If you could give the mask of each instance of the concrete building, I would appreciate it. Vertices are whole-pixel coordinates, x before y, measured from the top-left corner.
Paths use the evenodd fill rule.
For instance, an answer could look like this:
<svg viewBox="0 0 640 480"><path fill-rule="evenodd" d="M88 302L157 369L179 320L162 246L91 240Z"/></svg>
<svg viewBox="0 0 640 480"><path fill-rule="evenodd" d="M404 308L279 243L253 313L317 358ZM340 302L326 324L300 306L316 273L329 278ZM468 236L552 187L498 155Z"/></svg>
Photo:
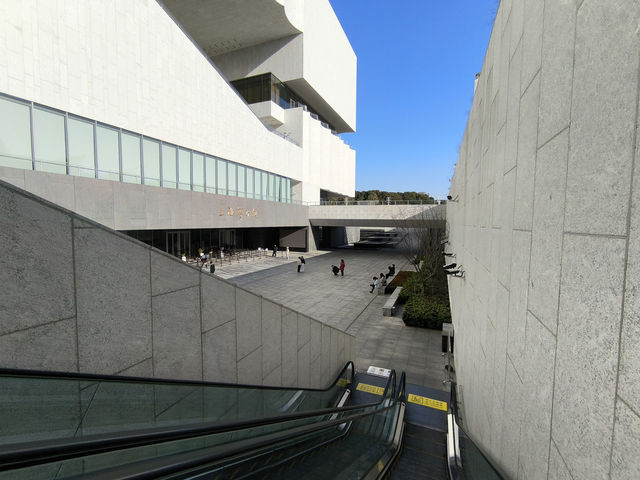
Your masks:
<svg viewBox="0 0 640 480"><path fill-rule="evenodd" d="M464 278L449 278L452 312L456 335L456 369L468 432L512 479L640 479L640 331L640 242L638 116L640 49L640 4L635 0L532 1L501 0L454 174L447 209L450 249L466 271Z"/></svg>
<svg viewBox="0 0 640 480"><path fill-rule="evenodd" d="M337 134L355 131L356 57L328 1L262 0L224 1L120 1L4 2L0 5L0 178L57 204L175 255L212 247L253 248L284 244L303 251L315 246L303 204L316 203L328 193L353 196L355 185L355 153Z"/></svg>

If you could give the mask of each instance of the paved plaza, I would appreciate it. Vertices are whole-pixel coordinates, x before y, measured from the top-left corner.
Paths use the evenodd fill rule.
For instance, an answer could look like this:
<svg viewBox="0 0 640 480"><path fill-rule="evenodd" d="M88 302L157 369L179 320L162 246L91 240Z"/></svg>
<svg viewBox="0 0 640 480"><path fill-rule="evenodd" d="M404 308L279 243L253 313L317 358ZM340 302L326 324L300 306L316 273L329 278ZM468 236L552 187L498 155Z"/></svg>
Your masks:
<svg viewBox="0 0 640 480"><path fill-rule="evenodd" d="M401 318L401 310L393 317L383 317L382 308L389 296L369 293L372 276L388 271L388 266L395 262L396 272L413 268L399 251L392 249L364 250L348 248L305 255L306 263L305 273L297 273L296 260L299 253L291 252L288 262L281 253L276 257L264 257L260 259L216 266L216 274L264 297L356 336L356 369L365 370L371 365L405 371L409 383L448 390L448 385L442 385L445 377L444 360L441 354L441 332L405 326ZM338 265L342 258L346 262L345 276L331 274L331 265Z"/></svg>

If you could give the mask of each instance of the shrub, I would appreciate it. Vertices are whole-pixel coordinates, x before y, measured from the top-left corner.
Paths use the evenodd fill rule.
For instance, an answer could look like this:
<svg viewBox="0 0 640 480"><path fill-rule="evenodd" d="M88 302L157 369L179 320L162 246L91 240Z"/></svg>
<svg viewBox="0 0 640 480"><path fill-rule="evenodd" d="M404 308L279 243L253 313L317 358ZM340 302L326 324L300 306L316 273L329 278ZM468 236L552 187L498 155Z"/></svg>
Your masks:
<svg viewBox="0 0 640 480"><path fill-rule="evenodd" d="M389 294L393 292L397 287L405 285L404 284L411 275L413 275L413 272L407 271L399 271L392 279L388 284L385 290L385 294Z"/></svg>
<svg viewBox="0 0 640 480"><path fill-rule="evenodd" d="M426 298L421 295L413 295L408 300L404 308L402 317L404 322L407 326L412 326L424 328L436 329L441 330L443 322L450 322L451 318L450 314L449 307L437 298ZM404 289L401 293L404 293Z"/></svg>

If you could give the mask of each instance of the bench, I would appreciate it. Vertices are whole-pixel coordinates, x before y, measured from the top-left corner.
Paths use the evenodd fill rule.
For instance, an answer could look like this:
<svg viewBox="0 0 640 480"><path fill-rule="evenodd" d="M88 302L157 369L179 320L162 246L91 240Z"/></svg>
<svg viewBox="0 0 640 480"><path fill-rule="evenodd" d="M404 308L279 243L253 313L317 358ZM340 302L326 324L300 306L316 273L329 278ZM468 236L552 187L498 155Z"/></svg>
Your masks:
<svg viewBox="0 0 640 480"><path fill-rule="evenodd" d="M383 307L383 316L393 316L395 312L395 306L402 287L397 287L386 302Z"/></svg>

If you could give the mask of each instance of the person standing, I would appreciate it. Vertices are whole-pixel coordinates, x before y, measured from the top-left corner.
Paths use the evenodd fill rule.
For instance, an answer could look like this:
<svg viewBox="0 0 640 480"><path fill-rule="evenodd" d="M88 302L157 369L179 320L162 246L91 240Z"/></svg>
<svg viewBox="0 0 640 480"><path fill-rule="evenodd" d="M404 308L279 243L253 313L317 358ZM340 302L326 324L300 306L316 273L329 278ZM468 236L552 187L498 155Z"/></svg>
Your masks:
<svg viewBox="0 0 640 480"><path fill-rule="evenodd" d="M345 263L343 259L341 259L340 263L339 268L341 275L342 276L344 276Z"/></svg>
<svg viewBox="0 0 640 480"><path fill-rule="evenodd" d="M297 272L300 273L301 269L302 262L301 261L301 257L298 257L297 262Z"/></svg>
<svg viewBox="0 0 640 480"><path fill-rule="evenodd" d="M285 251L286 255L286 259L289 260L290 257L289 256L290 251L288 246L287 246Z"/></svg>
<svg viewBox="0 0 640 480"><path fill-rule="evenodd" d="M276 257L277 253L277 245L274 244L273 249L272 257Z"/></svg>
<svg viewBox="0 0 640 480"><path fill-rule="evenodd" d="M303 256L300 257L301 265L301 272L304 273L305 269L305 264L306 264L305 260Z"/></svg>

